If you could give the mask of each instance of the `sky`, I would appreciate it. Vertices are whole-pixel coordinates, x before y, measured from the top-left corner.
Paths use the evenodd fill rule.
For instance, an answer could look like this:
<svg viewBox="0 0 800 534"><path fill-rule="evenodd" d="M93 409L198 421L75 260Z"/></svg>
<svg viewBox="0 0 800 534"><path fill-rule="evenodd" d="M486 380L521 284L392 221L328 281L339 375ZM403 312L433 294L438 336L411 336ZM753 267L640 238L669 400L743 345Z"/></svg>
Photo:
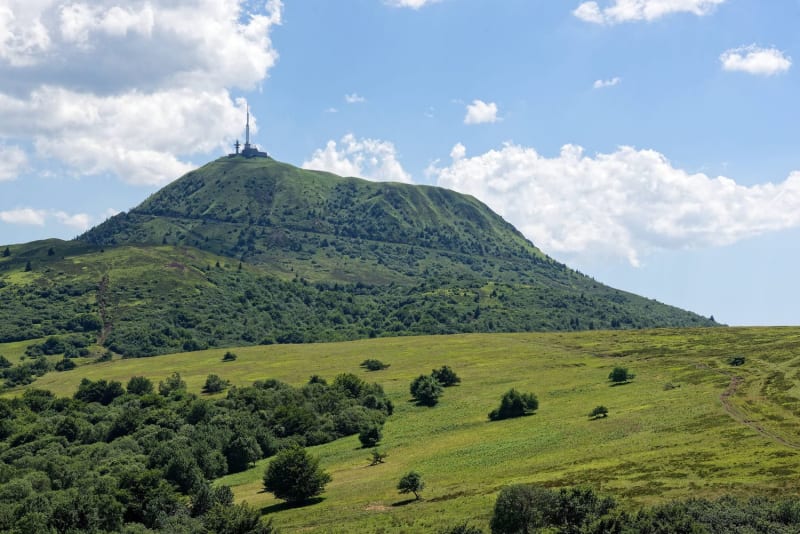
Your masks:
<svg viewBox="0 0 800 534"><path fill-rule="evenodd" d="M231 151L234 140L243 139L246 105L252 112L252 141L275 158L299 166L370 179L442 186L477 197L514 225L547 254L604 283L691 310L730 325L800 325L800 289L795 273L800 260L800 64L800 0L244 0L0 0L0 244L55 237L69 239L120 211L128 210L180 175Z"/></svg>

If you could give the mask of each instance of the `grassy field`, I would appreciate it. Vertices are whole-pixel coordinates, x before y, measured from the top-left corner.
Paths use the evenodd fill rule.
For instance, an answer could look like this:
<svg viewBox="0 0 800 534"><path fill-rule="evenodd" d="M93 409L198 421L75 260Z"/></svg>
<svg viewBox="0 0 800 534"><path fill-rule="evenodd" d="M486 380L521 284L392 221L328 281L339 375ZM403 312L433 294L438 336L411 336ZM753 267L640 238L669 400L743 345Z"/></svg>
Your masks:
<svg viewBox="0 0 800 534"><path fill-rule="evenodd" d="M71 396L81 378L125 380L141 374L158 381L176 370L196 392L212 371L237 385L272 377L299 386L315 373L331 380L339 372L356 372L382 385L397 407L385 426L381 448L388 453L387 463L371 467L355 436L311 449L333 477L319 503L289 509L260 489L266 459L251 470L221 479L233 487L237 499L262 508L284 532L431 532L466 519L486 529L496 493L505 484L530 481L550 486L589 485L631 507L682 497L733 494L796 494L800 488L800 328L721 328L713 329L594 332L559 334L508 334L394 338L331 344L262 346L236 349L238 360L222 364L224 349L87 365L66 373L49 373L32 386ZM439 405L430 409L409 403L408 384L414 378L446 363L462 377L462 385L446 389ZM500 396L511 387L537 394L541 406L534 416L489 423L487 413L498 405ZM401 475L412 469L421 473L427 485L420 502L410 502L394 488ZM628 367L637 377L627 385L611 386L606 377L616 365ZM377 358L392 365L384 371L366 372L358 367L365 358ZM610 409L607 419L589 420L587 413L600 403ZM744 356L745 364L734 368L726 362L732 356ZM0 344L0 352L15 352Z"/></svg>

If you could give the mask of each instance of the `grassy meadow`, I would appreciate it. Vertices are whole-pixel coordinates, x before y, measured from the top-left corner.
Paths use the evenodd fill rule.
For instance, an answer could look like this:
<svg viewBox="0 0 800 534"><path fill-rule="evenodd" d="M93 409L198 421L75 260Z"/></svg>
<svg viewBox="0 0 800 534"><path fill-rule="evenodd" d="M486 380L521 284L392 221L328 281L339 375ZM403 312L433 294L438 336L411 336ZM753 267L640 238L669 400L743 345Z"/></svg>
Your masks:
<svg viewBox="0 0 800 534"><path fill-rule="evenodd" d="M329 380L340 372L353 372L382 385L397 408L384 427L380 448L388 454L386 463L369 467L368 454L355 436L310 449L333 477L318 503L290 509L261 490L265 459L252 469L219 480L233 487L236 499L260 507L285 532L433 532L467 519L486 530L497 490L510 483L533 482L553 487L589 485L631 507L693 496L797 494L800 481L800 328L718 328L523 334L485 334L389 338L329 344L259 346L235 349L237 361L222 363L223 349L84 365L73 371L47 374L29 387L48 389L60 395L71 395L82 378L126 381L139 374L157 381L177 371L198 394L208 373L215 373L237 385L247 385L258 379L275 378L299 386L315 373ZM408 386L412 379L443 365L450 365L462 379L461 385L447 389L436 408L418 407L409 400ZM498 405L500 396L511 387L538 395L540 406L535 416L489 423L487 413ZM412 469L421 473L426 484L422 501L412 502L395 489L400 476ZM606 377L614 366L628 367L637 377L628 384L612 386ZM385 371L367 372L358 364L369 357L391 364ZM609 417L591 421L586 415L598 404L608 407ZM0 344L0 352L15 356L20 348ZM744 365L732 367L727 359L743 355Z"/></svg>

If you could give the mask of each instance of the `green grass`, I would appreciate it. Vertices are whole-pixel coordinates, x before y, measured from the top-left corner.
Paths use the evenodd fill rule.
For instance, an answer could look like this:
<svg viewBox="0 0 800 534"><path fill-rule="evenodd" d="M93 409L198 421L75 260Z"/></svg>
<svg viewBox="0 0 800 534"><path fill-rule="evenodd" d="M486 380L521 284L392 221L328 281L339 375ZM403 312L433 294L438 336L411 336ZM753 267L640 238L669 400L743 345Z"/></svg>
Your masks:
<svg viewBox="0 0 800 534"><path fill-rule="evenodd" d="M248 471L220 479L220 483L232 485L237 499L262 508L284 532L431 532L466 519L486 529L497 490L509 483L532 482L553 486L589 485L631 507L678 498L703 496L796 493L800 488L800 436L797 431L800 414L800 328L713 329L529 334L468 335L381 339L343 343L238 348L235 362L221 363L225 349L87 365L66 373L50 373L32 385L70 396L82 377L126 381L133 375L145 375L157 381L176 370L192 389L198 392L208 374L213 372L239 386L258 379L276 378L299 386L315 373L329 379L341 372L355 372L382 385L397 407L385 426L381 448L389 454L385 464L368 467L369 451L360 448L355 436L311 449L333 477L319 504L289 509L261 490L261 478L267 459ZM462 377L462 385L446 389L439 405L429 409L409 403L408 385L414 377L446 363ZM536 393L541 406L534 416L490 423L486 416L510 387ZM421 473L427 485L422 501L410 503L394 489L401 475L412 469ZM612 387L606 377L616 365L627 367L637 376L630 384ZM375 358L392 365L384 371L368 372L358 367L365 358ZM730 398L731 416L720 399L735 374L742 384ZM588 412L599 403L609 408L609 418L589 421ZM742 367L729 367L726 362L732 355L746 356Z"/></svg>

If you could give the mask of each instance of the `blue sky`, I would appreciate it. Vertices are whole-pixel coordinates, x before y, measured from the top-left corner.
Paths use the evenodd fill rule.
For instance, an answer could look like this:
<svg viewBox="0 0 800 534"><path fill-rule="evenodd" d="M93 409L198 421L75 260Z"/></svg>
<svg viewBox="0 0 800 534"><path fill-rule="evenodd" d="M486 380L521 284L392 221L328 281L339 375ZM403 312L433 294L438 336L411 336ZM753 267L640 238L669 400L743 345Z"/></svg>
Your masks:
<svg viewBox="0 0 800 534"><path fill-rule="evenodd" d="M800 256L800 107L797 103L800 5L797 0L556 0L301 0L94 1L8 0L0 8L0 244L52 237L70 238L113 213L130 208L179 175L226 152L234 139L243 137L244 106L249 102L257 129L253 140L282 162L373 179L439 185L477 196L515 225L548 254L605 283L709 315L729 324L800 324L800 292L792 274Z"/></svg>

